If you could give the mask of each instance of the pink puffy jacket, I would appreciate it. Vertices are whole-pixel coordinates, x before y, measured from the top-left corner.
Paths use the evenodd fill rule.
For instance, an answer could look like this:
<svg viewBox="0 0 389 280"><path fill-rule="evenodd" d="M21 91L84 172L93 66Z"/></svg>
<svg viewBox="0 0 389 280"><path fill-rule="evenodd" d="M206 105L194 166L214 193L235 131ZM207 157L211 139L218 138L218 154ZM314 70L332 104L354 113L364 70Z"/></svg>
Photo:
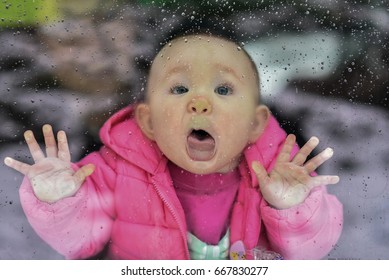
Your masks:
<svg viewBox="0 0 389 280"><path fill-rule="evenodd" d="M31 225L42 239L67 258L71 259L90 258L105 249L107 258L118 259L189 259L185 215L174 190L167 166L167 160L162 154L155 143L145 138L134 119L132 106L118 112L105 123L100 132L100 136L104 144L100 151L92 153L73 166L75 169L88 163L96 164L96 170L85 182L75 196L64 199L53 204L41 203L34 195L28 179L24 179L20 191L22 206ZM268 206L258 190L258 181L248 167L253 160L259 160L269 171L273 166L277 155L287 135L279 126L276 120L272 117L267 128L255 144L248 146L244 152L245 158L240 165L242 180L232 214L230 229L230 243L242 240L247 250L260 245L282 254L285 259L318 259L326 255L336 243L342 230L342 206L335 197L327 193L325 186L316 187L302 204L286 210L276 210Z"/></svg>

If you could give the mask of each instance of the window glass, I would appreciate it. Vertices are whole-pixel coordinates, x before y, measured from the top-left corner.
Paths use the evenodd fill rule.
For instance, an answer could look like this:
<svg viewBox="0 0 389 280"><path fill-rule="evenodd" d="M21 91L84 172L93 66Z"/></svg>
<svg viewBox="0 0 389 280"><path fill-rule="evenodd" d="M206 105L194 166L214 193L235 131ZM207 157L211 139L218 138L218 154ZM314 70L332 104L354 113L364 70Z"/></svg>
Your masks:
<svg viewBox="0 0 389 280"><path fill-rule="evenodd" d="M340 183L328 187L328 191L338 197L344 208L343 232L335 248L327 255L326 259L389 259L389 143L388 102L389 92L389 16L387 4L385 0L353 1L270 1L219 0L201 1L126 0L116 1L88 0L80 1L51 0L30 1L15 0L0 2L0 175L0 241L0 259L63 259L61 255L40 239L27 220L20 203L18 190L24 176L1 163L7 155L31 165L33 161L23 138L24 131L32 129L43 148L42 125L51 123L55 131L62 129L67 133L73 162L100 148L99 131L105 120L122 108L141 99L146 89L147 71L160 41L185 25L210 25L231 34L250 55L258 67L262 99L287 132L296 134L298 143L302 145L313 135L321 140L316 152L332 146L335 156L319 168L318 174L340 175Z"/></svg>

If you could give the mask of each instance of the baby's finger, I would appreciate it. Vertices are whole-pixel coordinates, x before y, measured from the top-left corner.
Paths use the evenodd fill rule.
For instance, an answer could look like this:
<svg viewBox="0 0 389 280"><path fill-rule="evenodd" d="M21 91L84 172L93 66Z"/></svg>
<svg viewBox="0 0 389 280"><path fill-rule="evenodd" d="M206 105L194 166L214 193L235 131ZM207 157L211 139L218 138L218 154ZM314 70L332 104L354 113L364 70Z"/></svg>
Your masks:
<svg viewBox="0 0 389 280"><path fill-rule="evenodd" d="M331 185L336 184L340 181L339 176L327 175L321 175L319 176L311 177L311 179L308 186L312 189L313 188L322 185Z"/></svg>
<svg viewBox="0 0 389 280"><path fill-rule="evenodd" d="M58 158L65 161L70 162L71 160L71 158L68 143L66 135L67 134L63 131L59 131L57 135L58 143Z"/></svg>
<svg viewBox="0 0 389 280"><path fill-rule="evenodd" d="M316 156L308 161L304 166L305 170L309 173L313 172L314 171L322 164L333 156L333 149L329 148L327 148Z"/></svg>
<svg viewBox="0 0 389 280"><path fill-rule="evenodd" d="M307 158L311 153L317 146L319 143L319 139L316 137L311 137L307 142L300 150L295 156L292 161L294 163L301 166L303 165Z"/></svg>
<svg viewBox="0 0 389 280"><path fill-rule="evenodd" d="M42 151L39 145L36 140L32 131L29 130L24 133L24 137L25 139L31 154L35 162L37 162L45 158L45 156Z"/></svg>
<svg viewBox="0 0 389 280"><path fill-rule="evenodd" d="M57 157L57 147L56 140L55 140L52 128L50 125L46 124L47 125L44 125L42 129L43 131L46 148L46 153L48 157Z"/></svg>
<svg viewBox="0 0 389 280"><path fill-rule="evenodd" d="M291 152L295 144L296 138L296 136L292 134L289 134L286 139L284 144L277 158L277 163L280 162L290 162Z"/></svg>
<svg viewBox="0 0 389 280"><path fill-rule="evenodd" d="M85 180L85 179L93 173L95 169L95 166L92 164L88 164L84 166L83 166L78 170L77 171L74 175L74 177L78 186L82 186L81 185Z"/></svg>
<svg viewBox="0 0 389 280"><path fill-rule="evenodd" d="M268 180L270 179L268 174L265 168L257 161L253 161L252 164L252 168L254 171L258 179L258 181L260 186L264 186L267 185Z"/></svg>
<svg viewBox="0 0 389 280"><path fill-rule="evenodd" d="M13 159L9 157L6 157L4 160L5 165L6 165L11 168L12 168L21 173L26 176L31 166L27 164Z"/></svg>

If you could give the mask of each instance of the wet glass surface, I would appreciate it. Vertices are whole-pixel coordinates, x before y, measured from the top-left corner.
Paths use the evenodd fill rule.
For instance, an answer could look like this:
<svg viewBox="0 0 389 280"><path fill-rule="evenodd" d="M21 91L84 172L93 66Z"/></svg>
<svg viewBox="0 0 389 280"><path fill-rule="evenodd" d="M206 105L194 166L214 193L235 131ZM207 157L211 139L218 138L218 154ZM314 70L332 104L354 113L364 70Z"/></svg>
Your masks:
<svg viewBox="0 0 389 280"><path fill-rule="evenodd" d="M273 1L234 1L169 1L114 1L110 5L98 0L89 0L80 6L72 1L55 1L59 6L54 8L49 5L38 9L18 6L17 1L6 1L0 4L0 190L0 259L58 259L62 258L36 235L29 224L20 205L18 191L23 176L3 165L4 156L10 156L25 162L32 162L23 138L23 132L28 128L40 135L41 126L49 121L56 130L62 129L67 132L74 161L99 147L98 129L111 114L137 99L144 88L145 71L159 40L184 24L213 24L226 29L234 35L252 56L260 71L263 100L271 109L286 130L297 134L300 145L314 134L321 140L318 151L330 146L335 149L334 159L320 167L321 174L338 174L341 179L339 184L329 187L329 191L337 196L344 206L344 230L338 243L326 258L331 259L389 259L389 119L388 103L389 91L389 20L387 4L383 1L290 1L286 4ZM37 10L39 14L26 16Z"/></svg>

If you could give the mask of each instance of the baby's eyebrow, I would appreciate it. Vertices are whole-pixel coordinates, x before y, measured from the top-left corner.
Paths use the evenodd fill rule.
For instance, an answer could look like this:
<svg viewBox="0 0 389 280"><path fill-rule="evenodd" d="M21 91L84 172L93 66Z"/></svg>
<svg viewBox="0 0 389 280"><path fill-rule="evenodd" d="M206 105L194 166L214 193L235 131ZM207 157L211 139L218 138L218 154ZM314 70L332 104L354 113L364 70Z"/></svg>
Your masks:
<svg viewBox="0 0 389 280"><path fill-rule="evenodd" d="M165 74L168 76L169 75L178 73L185 72L189 71L190 67L189 65L181 64L183 65L178 65L171 68L167 70Z"/></svg>
<svg viewBox="0 0 389 280"><path fill-rule="evenodd" d="M219 70L219 71L228 73L233 75L236 79L241 80L241 78L236 72L233 68L223 64L219 63L217 63L216 66Z"/></svg>

